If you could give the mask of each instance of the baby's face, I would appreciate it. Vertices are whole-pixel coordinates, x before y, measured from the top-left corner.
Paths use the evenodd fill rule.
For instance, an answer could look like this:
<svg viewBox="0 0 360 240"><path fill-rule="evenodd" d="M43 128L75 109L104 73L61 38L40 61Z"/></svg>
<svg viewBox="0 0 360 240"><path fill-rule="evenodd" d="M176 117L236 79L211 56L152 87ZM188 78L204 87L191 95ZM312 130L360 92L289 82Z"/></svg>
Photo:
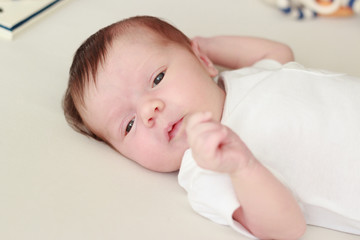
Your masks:
<svg viewBox="0 0 360 240"><path fill-rule="evenodd" d="M136 40L122 39L115 40L107 55L106 61L98 70L96 87L93 83L88 86L85 96L85 104L86 110L81 111L81 115L87 124L94 133L105 139L116 149L125 156L135 161L146 168L156 171L165 172L174 171L179 169L183 153L188 147L184 127L187 117L194 112L203 111L210 111L217 120L221 119L224 97L224 93L212 79L215 70L206 66L199 61L200 57L196 56L186 48L173 44L165 45L149 39Z"/></svg>

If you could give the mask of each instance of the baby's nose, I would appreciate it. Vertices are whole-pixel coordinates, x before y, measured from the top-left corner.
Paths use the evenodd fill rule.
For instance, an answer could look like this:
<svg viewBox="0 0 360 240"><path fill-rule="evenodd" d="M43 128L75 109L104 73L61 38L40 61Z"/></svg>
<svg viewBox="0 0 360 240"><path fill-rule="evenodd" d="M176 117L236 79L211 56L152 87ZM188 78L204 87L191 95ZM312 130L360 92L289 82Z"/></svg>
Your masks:
<svg viewBox="0 0 360 240"><path fill-rule="evenodd" d="M153 100L149 100L141 104L140 109L140 116L143 122L146 127L151 127L155 125L156 119L158 116L163 110L165 106L165 104L162 100L158 99L151 99Z"/></svg>

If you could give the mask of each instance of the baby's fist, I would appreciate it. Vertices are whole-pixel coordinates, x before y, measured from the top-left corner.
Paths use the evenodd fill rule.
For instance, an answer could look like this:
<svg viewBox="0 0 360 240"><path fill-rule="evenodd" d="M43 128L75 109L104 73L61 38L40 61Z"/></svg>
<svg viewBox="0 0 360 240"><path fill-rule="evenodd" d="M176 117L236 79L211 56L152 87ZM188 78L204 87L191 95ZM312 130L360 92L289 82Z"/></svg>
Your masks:
<svg viewBox="0 0 360 240"><path fill-rule="evenodd" d="M240 170L248 164L250 160L254 159L252 154L237 134L227 127L211 119L211 113L207 112L205 113L197 113L190 116L186 123L186 130L189 145L192 150L193 156L198 165L203 168L214 171L228 173L230 174Z"/></svg>

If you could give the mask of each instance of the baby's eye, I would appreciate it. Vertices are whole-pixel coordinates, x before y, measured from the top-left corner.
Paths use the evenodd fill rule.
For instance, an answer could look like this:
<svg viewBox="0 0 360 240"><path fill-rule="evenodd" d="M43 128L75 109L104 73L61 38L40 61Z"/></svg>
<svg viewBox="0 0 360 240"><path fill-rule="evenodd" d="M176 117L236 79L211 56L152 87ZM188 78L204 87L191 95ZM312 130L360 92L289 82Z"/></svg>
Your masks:
<svg viewBox="0 0 360 240"><path fill-rule="evenodd" d="M153 87L157 86L162 80L164 77L165 76L165 72L162 72L156 76L153 82Z"/></svg>
<svg viewBox="0 0 360 240"><path fill-rule="evenodd" d="M134 124L135 120L135 118L133 118L127 125L125 131L125 136L130 132Z"/></svg>

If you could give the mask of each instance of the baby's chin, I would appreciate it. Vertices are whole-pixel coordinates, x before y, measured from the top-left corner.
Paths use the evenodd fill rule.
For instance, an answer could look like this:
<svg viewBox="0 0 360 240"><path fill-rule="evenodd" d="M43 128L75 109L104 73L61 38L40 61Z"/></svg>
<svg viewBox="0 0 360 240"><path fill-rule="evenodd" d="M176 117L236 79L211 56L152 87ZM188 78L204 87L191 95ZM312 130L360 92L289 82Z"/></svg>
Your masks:
<svg viewBox="0 0 360 240"><path fill-rule="evenodd" d="M178 171L180 168L182 160L184 153L188 148L187 144L183 144L175 147L171 149L165 149L168 151L151 151L151 149L146 152L142 151L142 154L136 155L127 156L123 154L127 158L132 160L140 165L145 168L152 171L165 173Z"/></svg>
<svg viewBox="0 0 360 240"><path fill-rule="evenodd" d="M165 164L158 164L154 165L146 166L143 165L146 169L157 172L164 173L175 172L179 170L180 168L181 162L181 158L180 160L171 164L168 163L168 162Z"/></svg>
<svg viewBox="0 0 360 240"><path fill-rule="evenodd" d="M150 161L138 162L141 166L149 170L157 172L166 173L178 171L180 168L183 154L177 157L173 156L172 156L168 158L163 158L162 156L162 160L159 156L156 161Z"/></svg>

